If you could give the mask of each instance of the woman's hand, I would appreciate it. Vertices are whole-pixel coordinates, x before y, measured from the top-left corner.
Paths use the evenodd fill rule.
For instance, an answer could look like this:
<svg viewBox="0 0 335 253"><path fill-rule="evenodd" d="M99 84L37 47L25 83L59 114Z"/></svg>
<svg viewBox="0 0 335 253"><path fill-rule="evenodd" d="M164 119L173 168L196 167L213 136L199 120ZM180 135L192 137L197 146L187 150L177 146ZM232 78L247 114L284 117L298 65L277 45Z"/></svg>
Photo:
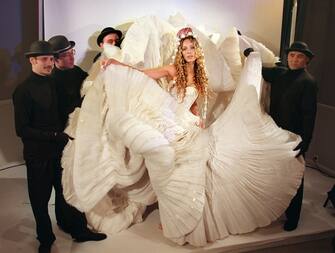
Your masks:
<svg viewBox="0 0 335 253"><path fill-rule="evenodd" d="M196 125L201 128L204 129L205 127L205 122L203 120L199 119L199 121Z"/></svg>
<svg viewBox="0 0 335 253"><path fill-rule="evenodd" d="M125 65L120 62L112 58L109 59L103 60L101 62L101 67L104 71L109 65L113 64L118 65Z"/></svg>
<svg viewBox="0 0 335 253"><path fill-rule="evenodd" d="M116 60L112 58L109 59L105 60L102 60L101 63L101 67L104 71L109 65L113 64L115 65L119 65L127 67L140 71L143 71L137 68L123 63Z"/></svg>

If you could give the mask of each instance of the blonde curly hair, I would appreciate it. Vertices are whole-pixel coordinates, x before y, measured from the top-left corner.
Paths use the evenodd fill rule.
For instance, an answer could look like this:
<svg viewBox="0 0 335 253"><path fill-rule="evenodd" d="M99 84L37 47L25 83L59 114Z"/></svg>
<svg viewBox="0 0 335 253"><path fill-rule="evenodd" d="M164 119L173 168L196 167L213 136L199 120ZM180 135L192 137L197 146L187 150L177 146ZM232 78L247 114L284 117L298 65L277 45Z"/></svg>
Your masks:
<svg viewBox="0 0 335 253"><path fill-rule="evenodd" d="M187 82L187 75L186 62L182 54L183 42L188 39L194 44L196 56L196 60L194 66L194 73L195 71L194 80L194 85L198 92L199 96L205 97L207 96L208 78L205 69L203 52L196 38L192 36L187 36L187 37L180 39L175 58L174 64L176 68L177 73L176 78L174 85L176 89L178 97L183 101L186 92Z"/></svg>

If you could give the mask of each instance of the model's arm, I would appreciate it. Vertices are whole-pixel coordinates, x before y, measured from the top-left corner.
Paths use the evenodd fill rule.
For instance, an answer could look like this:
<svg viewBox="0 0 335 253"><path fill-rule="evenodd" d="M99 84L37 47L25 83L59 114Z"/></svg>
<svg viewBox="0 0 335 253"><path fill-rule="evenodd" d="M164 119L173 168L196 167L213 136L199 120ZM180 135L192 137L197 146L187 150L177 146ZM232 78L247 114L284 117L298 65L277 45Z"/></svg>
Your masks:
<svg viewBox="0 0 335 253"><path fill-rule="evenodd" d="M176 75L176 69L174 65L167 65L165 66L156 68L140 70L144 73L150 77L156 80L164 77L168 78L170 80L174 79L174 78Z"/></svg>
<svg viewBox="0 0 335 253"><path fill-rule="evenodd" d="M176 69L174 65L168 65L160 67L148 69L139 69L134 67L118 61L114 59L108 59L101 62L102 69L103 68L104 69L111 64L119 65L129 67L135 69L144 73L148 76L156 80L165 77L172 81L176 75Z"/></svg>

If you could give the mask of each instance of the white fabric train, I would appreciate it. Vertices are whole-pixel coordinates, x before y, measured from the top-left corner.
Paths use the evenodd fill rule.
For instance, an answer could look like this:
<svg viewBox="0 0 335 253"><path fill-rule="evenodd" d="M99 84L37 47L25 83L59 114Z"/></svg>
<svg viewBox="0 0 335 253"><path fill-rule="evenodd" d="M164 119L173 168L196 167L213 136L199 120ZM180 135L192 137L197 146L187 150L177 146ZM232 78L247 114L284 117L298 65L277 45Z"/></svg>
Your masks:
<svg viewBox="0 0 335 253"><path fill-rule="evenodd" d="M300 184L305 164L294 157L296 152L291 150L300 142L300 137L277 127L271 118L261 111L256 89L261 83L261 56L257 53L252 53L246 61L232 100L226 109L208 129L201 129L196 126L197 118L187 109L191 103L187 98L188 106L180 104L154 81L141 72L127 67L112 65L99 74L87 92L81 108L71 115L70 123L67 132L76 138L66 146L62 161L64 194L68 202L86 213L89 222L95 229L110 233L122 231L134 223L141 222L145 207L158 200L160 217L164 235L179 244L189 243L198 247L233 234L245 233L267 225L278 218L285 210ZM187 92L195 100L194 92Z"/></svg>

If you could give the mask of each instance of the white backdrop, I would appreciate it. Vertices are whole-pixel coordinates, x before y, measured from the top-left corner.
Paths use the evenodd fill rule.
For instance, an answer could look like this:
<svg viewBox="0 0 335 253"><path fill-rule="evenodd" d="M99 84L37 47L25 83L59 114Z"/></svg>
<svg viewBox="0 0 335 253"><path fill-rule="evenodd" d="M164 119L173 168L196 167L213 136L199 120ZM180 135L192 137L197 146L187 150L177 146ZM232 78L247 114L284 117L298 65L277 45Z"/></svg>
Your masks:
<svg viewBox="0 0 335 253"><path fill-rule="evenodd" d="M112 0L44 0L44 8L45 40L57 34L62 34L75 41L77 54L75 63L87 70L98 48L95 41L99 31L108 26L115 26L133 19L147 15L155 15L167 20L169 16L178 13L184 16L187 21L196 26L202 25L208 30L215 32L227 33L229 29L233 26L237 27L241 32L263 43L278 54L280 45L280 40L283 4L283 0L141 0L124 0L120 1Z"/></svg>

